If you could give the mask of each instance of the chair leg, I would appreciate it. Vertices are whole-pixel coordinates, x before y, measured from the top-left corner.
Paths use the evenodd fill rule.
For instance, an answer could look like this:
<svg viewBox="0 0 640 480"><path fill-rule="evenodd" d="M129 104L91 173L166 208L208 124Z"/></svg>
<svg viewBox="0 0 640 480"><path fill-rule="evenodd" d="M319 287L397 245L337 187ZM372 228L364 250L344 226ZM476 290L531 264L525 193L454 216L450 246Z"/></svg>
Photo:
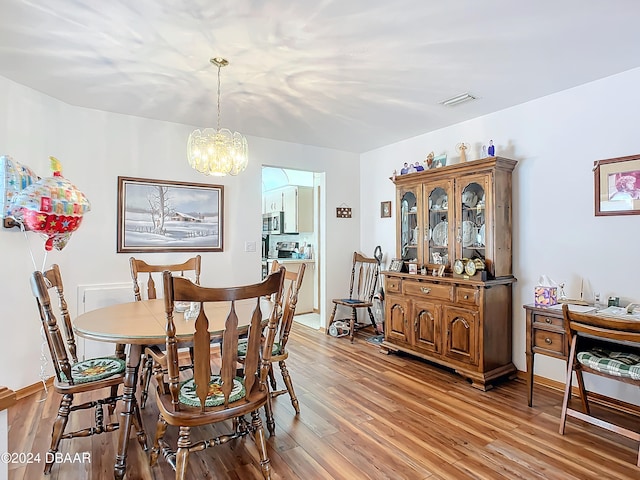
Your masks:
<svg viewBox="0 0 640 480"><path fill-rule="evenodd" d="M329 329L333 322L334 322L337 309L338 305L337 303L334 303L334 305L327 327L325 334L329 335Z"/></svg>
<svg viewBox="0 0 640 480"><path fill-rule="evenodd" d="M563 435L565 429L568 405L571 397L571 391L572 377L576 352L577 335L572 338L569 357L567 361L567 369L565 387L561 413L559 433Z"/></svg>
<svg viewBox="0 0 640 480"><path fill-rule="evenodd" d="M144 366L143 366L140 378L141 389L140 408L144 409L145 408L148 396L148 391L151 381L152 372L153 368L153 360L151 356L147 355L144 359Z"/></svg>
<svg viewBox="0 0 640 480"><path fill-rule="evenodd" d="M133 422L136 429L136 435L139 443L145 452L148 451L146 431L145 433L144 429L143 424L140 412L140 407L136 404L134 408Z"/></svg>
<svg viewBox="0 0 640 480"><path fill-rule="evenodd" d="M372 324L375 333L376 332L377 334L378 330L377 325L376 326L375 318L370 307L367 307L367 309L371 324Z"/></svg>
<svg viewBox="0 0 640 480"><path fill-rule="evenodd" d="M357 310L354 308L352 308L352 314L350 320L350 340L352 344L354 342L355 328L357 321Z"/></svg>
<svg viewBox="0 0 640 480"><path fill-rule="evenodd" d="M590 409L588 401L582 372L579 368L575 370L579 391L579 393L582 405L583 412L588 415L590 415Z"/></svg>
<svg viewBox="0 0 640 480"><path fill-rule="evenodd" d="M189 448L191 443L190 438L190 427L185 426L181 426L179 430L179 435L177 445L178 446L176 454L176 480L187 480L187 472L189 453L190 453Z"/></svg>
<svg viewBox="0 0 640 480"><path fill-rule="evenodd" d="M275 423L273 415L273 411L271 393L270 391L267 396L267 400L265 404L265 415L267 424L267 428L269 432L270 436L275 435Z"/></svg>
<svg viewBox="0 0 640 480"><path fill-rule="evenodd" d="M279 365L283 380L285 384L290 397L291 403L296 412L296 414L300 414L299 403L295 394L293 387L292 381L284 360L280 360Z"/></svg>
<svg viewBox="0 0 640 480"><path fill-rule="evenodd" d="M52 433L51 445L47 456L47 460L45 464L44 474L46 475L50 474L54 461L56 452L58 451L60 442L66 426L68 422L71 405L73 401L73 394L64 394L61 400L57 416L54 422Z"/></svg>
<svg viewBox="0 0 640 480"><path fill-rule="evenodd" d="M264 433L262 422L259 415L259 411L255 411L251 413L252 417L252 427L254 434L254 440L258 449L260 457L260 464L263 477L266 480L271 480L271 468L269 459L267 453L266 439Z"/></svg>
<svg viewBox="0 0 640 480"><path fill-rule="evenodd" d="M269 380L272 390L276 390L277 388L277 384L275 376L273 371L273 367L271 363L269 366L268 374L269 376Z"/></svg>
<svg viewBox="0 0 640 480"><path fill-rule="evenodd" d="M159 415L157 423L156 433L153 446L151 452L149 462L150 466L154 466L157 461L158 455L160 451L160 441L162 440L167 429L168 424L161 415Z"/></svg>
<svg viewBox="0 0 640 480"><path fill-rule="evenodd" d="M113 385L111 388L110 396L114 398L118 396L118 391L119 385ZM116 405L116 401L112 402L114 403L109 403L108 406L108 413L109 415L113 415Z"/></svg>

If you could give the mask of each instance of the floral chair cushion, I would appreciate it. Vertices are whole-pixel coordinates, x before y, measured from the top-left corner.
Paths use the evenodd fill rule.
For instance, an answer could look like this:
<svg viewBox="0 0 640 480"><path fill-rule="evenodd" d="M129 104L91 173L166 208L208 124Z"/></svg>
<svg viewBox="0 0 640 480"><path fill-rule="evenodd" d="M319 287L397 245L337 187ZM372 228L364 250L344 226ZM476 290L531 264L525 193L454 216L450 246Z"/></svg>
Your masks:
<svg viewBox="0 0 640 480"><path fill-rule="evenodd" d="M630 378L634 380L640 380L640 355L632 353L611 351L600 347L594 347L589 350L577 353L577 359L580 363L600 372L614 376Z"/></svg>
<svg viewBox="0 0 640 480"><path fill-rule="evenodd" d="M192 378L180 384L179 399L180 403L195 407L201 407L200 400L197 395L195 382ZM210 380L208 396L205 401L205 406L210 407L221 405L224 403L224 397L220 385L221 378L217 375L212 375ZM235 377L234 384L229 399L230 403L234 402L245 396L246 392L243 379L239 377Z"/></svg>
<svg viewBox="0 0 640 480"><path fill-rule="evenodd" d="M72 379L75 384L87 383L104 379L125 371L126 364L124 360L112 357L99 357L78 362L72 365L71 370ZM61 372L61 379L66 382L68 380L63 372Z"/></svg>

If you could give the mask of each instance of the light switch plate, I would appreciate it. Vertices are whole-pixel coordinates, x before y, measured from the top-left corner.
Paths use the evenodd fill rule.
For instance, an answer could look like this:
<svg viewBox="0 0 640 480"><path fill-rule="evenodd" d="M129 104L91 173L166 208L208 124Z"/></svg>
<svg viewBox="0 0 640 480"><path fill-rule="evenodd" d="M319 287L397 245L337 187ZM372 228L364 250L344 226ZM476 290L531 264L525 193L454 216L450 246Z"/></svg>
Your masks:
<svg viewBox="0 0 640 480"><path fill-rule="evenodd" d="M256 242L254 241L249 241L245 242L245 252L256 252Z"/></svg>

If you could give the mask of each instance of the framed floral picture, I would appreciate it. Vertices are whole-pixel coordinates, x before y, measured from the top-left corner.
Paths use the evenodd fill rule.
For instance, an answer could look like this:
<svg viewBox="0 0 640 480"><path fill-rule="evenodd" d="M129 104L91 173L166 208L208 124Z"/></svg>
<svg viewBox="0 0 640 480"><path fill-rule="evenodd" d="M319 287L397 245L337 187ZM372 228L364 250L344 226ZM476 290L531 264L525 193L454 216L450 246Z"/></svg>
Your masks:
<svg viewBox="0 0 640 480"><path fill-rule="evenodd" d="M223 241L224 187L220 185L202 184L124 177L118 177L117 222L117 253L140 252L196 252L203 251L218 252L223 251Z"/></svg>
<svg viewBox="0 0 640 480"><path fill-rule="evenodd" d="M629 156L594 161L594 181L595 215L600 216L625 215L640 215L640 154Z"/></svg>

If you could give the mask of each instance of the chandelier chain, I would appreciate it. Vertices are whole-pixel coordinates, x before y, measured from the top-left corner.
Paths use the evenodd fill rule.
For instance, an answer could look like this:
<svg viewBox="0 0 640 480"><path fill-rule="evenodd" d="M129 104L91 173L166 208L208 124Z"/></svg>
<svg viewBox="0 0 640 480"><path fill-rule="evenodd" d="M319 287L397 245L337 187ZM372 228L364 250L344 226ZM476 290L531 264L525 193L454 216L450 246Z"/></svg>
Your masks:
<svg viewBox="0 0 640 480"><path fill-rule="evenodd" d="M217 101L217 129L219 132L220 128L220 123L221 113L220 103L221 81L221 65L219 64L217 65L218 71L218 80Z"/></svg>

